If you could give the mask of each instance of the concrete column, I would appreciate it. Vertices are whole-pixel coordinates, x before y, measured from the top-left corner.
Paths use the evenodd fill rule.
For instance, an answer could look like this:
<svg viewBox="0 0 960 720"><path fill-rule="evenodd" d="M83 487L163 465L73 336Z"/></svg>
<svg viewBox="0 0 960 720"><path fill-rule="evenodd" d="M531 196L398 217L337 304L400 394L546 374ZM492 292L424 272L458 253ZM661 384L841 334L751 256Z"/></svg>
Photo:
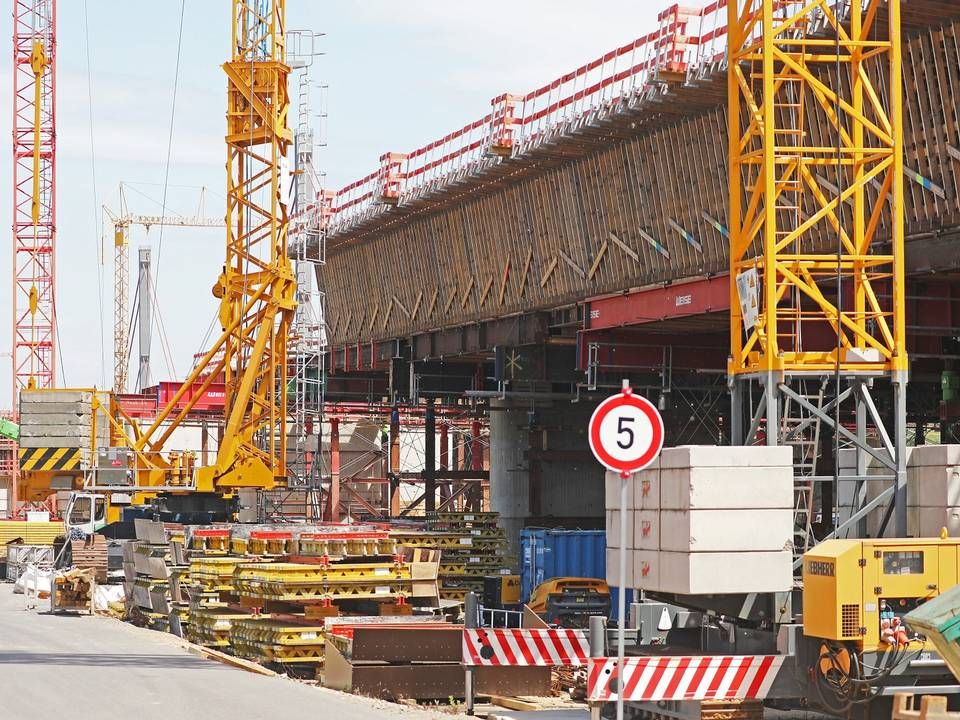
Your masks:
<svg viewBox="0 0 960 720"><path fill-rule="evenodd" d="M514 409L508 401L492 400L490 415L490 510L500 513L500 521L506 532L509 544L508 555L519 555L519 533L528 514L529 500L529 474L525 455L529 446L526 408Z"/></svg>

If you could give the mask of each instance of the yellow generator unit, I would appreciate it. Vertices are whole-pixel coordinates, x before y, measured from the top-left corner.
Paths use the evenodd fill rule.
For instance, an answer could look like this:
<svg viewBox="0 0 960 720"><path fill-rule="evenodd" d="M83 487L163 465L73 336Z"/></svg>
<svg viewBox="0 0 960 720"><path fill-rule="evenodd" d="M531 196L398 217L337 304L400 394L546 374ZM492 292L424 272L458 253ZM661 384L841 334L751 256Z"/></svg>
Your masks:
<svg viewBox="0 0 960 720"><path fill-rule="evenodd" d="M862 540L827 540L807 552L803 560L803 630L806 637L851 644L861 651L883 651L890 645L892 630L902 626L904 615L930 599L958 584L959 539L919 539Z"/></svg>

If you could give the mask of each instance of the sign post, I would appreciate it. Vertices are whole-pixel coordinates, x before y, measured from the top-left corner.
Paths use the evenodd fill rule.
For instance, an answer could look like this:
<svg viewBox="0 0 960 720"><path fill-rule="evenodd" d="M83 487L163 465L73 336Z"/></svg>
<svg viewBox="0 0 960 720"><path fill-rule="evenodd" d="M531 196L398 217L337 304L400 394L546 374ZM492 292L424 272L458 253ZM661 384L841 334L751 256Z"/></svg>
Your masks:
<svg viewBox="0 0 960 720"><path fill-rule="evenodd" d="M616 718L623 720L623 674L625 643L624 638L626 618L625 608L626 594L627 526L629 519L627 508L630 486L629 481L634 473L646 468L657 458L663 446L664 430L662 419L656 407L645 398L633 394L628 380L624 378L621 392L602 401L591 416L588 435L590 447L594 455L603 466L619 473L621 479L619 516L620 520L618 601L617 684Z"/></svg>

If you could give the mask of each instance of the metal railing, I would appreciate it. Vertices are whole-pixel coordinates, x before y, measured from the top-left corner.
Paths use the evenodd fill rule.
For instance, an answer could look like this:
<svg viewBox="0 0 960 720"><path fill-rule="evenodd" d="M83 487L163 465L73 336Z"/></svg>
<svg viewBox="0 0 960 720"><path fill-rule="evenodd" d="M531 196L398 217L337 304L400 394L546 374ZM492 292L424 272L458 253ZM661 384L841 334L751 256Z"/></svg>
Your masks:
<svg viewBox="0 0 960 720"><path fill-rule="evenodd" d="M407 153L387 153L382 156L380 168L334 192L327 229L330 235L346 231L399 205L413 201L456 184L508 158L519 157L562 136L664 93L669 83L693 84L725 69L727 46L727 0L717 0L697 9L674 4L659 13L657 29L603 55L524 95L502 94L492 100L490 113L443 137ZM805 5L803 0L779 0L774 6L785 18L793 7ZM837 15L845 15L851 0L838 0L830 5ZM761 24L755 22L751 40L760 36Z"/></svg>

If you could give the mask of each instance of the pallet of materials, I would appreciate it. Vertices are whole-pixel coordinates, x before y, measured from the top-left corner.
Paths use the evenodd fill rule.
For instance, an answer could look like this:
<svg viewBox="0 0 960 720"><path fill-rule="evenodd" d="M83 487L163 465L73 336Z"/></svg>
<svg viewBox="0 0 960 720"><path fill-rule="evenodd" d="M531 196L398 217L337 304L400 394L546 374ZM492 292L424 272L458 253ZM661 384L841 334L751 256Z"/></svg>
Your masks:
<svg viewBox="0 0 960 720"><path fill-rule="evenodd" d="M70 611L84 611L93 614L94 610L94 593L96 585L96 569L73 569L54 576L51 597L51 612Z"/></svg>
<svg viewBox="0 0 960 720"><path fill-rule="evenodd" d="M293 666L315 668L323 663L324 655L325 631L322 625L308 624L306 619L286 617L279 619L259 617L250 617L233 620L231 632L231 643L234 653L240 657L269 665L280 665L287 669Z"/></svg>

